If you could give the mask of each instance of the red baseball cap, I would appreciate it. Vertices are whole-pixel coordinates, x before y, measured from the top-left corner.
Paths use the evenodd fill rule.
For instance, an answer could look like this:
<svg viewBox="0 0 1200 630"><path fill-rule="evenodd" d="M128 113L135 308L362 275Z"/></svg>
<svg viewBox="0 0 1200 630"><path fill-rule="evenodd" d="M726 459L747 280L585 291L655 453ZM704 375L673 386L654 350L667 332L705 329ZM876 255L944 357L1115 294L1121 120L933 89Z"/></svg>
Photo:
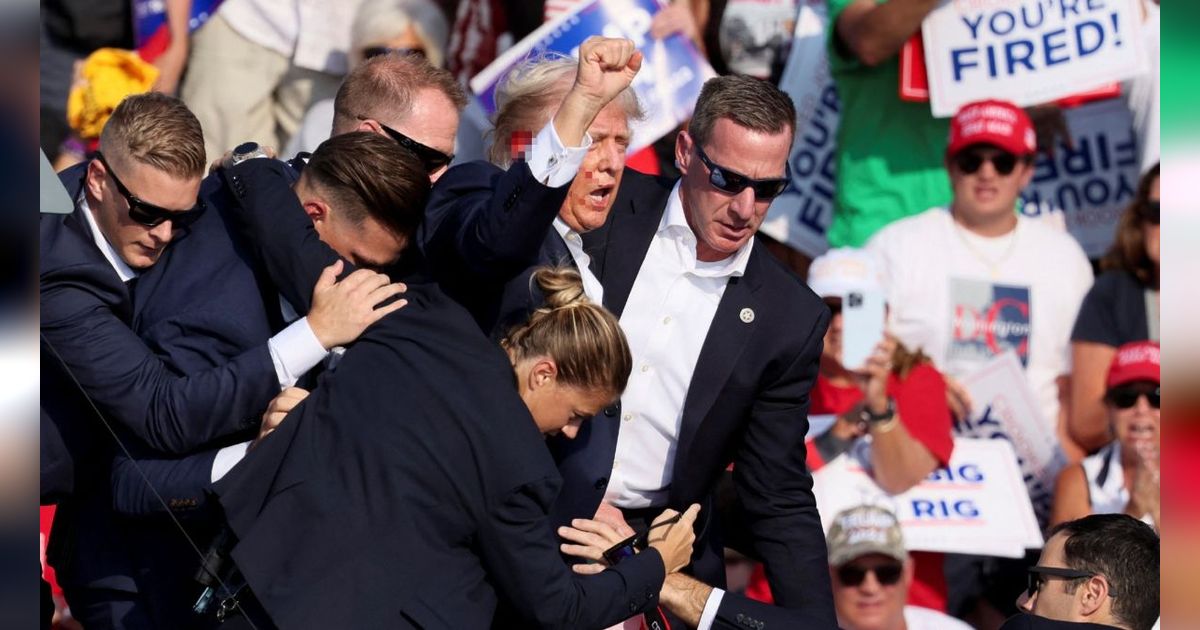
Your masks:
<svg viewBox="0 0 1200 630"><path fill-rule="evenodd" d="M1124 344L1120 347L1109 368L1107 379L1107 387L1111 388L1132 382L1141 381L1160 383L1160 348L1157 343L1150 341L1141 341Z"/></svg>
<svg viewBox="0 0 1200 630"><path fill-rule="evenodd" d="M1030 120L1024 111L1009 102L997 100L987 100L965 104L951 120L949 143L946 156L953 156L968 146L979 144L989 144L1019 156L1030 155L1036 151L1036 135Z"/></svg>

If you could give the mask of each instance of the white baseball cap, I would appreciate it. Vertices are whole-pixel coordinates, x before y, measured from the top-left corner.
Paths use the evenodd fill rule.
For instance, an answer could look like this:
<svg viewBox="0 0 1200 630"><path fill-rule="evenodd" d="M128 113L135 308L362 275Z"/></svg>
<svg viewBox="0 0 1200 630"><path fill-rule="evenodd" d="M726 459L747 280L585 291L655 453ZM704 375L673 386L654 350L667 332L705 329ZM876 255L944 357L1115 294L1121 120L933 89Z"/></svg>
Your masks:
<svg viewBox="0 0 1200 630"><path fill-rule="evenodd" d="M811 263L808 273L808 286L821 298L842 297L851 292L871 291L884 292L879 272L879 267L873 255L863 249L845 247L832 249L817 258Z"/></svg>

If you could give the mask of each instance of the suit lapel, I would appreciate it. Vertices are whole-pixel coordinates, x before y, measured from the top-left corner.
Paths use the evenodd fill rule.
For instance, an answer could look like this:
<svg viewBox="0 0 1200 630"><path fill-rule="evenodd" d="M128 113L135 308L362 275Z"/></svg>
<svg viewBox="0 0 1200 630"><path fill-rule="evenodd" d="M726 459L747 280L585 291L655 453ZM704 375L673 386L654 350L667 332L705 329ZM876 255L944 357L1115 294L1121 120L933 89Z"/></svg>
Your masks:
<svg viewBox="0 0 1200 630"><path fill-rule="evenodd" d="M751 336L759 325L755 314L760 312L763 305L757 292L761 283L760 262L765 252L754 246L744 276L730 279L719 303L706 337L688 388L683 410L676 463L687 462L687 452L697 431L728 380Z"/></svg>
<svg viewBox="0 0 1200 630"><path fill-rule="evenodd" d="M634 173L627 173L621 185L621 195L616 202L605 226L584 236L584 245L592 259L592 267L604 288L604 305L620 319L632 287L659 224L672 188L667 182Z"/></svg>

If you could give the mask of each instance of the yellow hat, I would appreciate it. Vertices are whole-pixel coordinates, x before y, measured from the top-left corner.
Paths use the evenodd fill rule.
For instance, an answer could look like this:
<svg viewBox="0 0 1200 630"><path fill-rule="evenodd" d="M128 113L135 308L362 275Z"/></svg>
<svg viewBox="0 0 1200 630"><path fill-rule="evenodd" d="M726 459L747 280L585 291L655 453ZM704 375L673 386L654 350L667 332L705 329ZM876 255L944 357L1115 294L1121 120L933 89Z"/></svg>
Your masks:
<svg viewBox="0 0 1200 630"><path fill-rule="evenodd" d="M103 48L95 51L87 57L69 94L67 106L67 119L70 126L86 141L98 138L104 125L117 105L128 95L148 92L157 80L159 72L157 68L144 60L134 52L115 48Z"/></svg>

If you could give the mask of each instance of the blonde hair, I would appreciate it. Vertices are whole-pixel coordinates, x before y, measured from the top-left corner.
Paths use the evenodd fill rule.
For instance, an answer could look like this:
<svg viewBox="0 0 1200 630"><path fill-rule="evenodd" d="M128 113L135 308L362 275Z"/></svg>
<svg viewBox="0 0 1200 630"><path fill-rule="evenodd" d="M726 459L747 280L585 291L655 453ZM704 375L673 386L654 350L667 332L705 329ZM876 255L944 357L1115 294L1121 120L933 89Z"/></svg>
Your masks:
<svg viewBox="0 0 1200 630"><path fill-rule="evenodd" d="M362 119L388 120L396 124L406 119L411 113L413 102L420 90L427 88L438 90L449 99L457 111L461 112L467 103L466 95L453 76L446 70L433 66L427 59L411 55L381 55L364 61L346 76L334 98L333 136L354 130Z"/></svg>
<svg viewBox="0 0 1200 630"><path fill-rule="evenodd" d="M496 90L496 111L493 128L490 132L491 145L488 150L489 162L507 168L513 160L511 140L515 132L522 131L535 134L549 122L573 84L579 63L574 59L557 53L548 53L521 63L510 71ZM641 119L644 115L635 92L627 87L614 101L620 104L630 122Z"/></svg>
<svg viewBox="0 0 1200 630"><path fill-rule="evenodd" d="M180 99L155 92L127 96L113 111L100 135L100 148L110 161L126 164L131 160L147 165L176 177L184 179L203 176L206 164L202 129L198 120Z"/></svg>
<svg viewBox="0 0 1200 630"><path fill-rule="evenodd" d="M590 389L599 389L619 396L624 391L632 365L632 358L627 341L616 317L606 309L591 302L585 295L581 277L575 269L543 267L533 273L530 283L536 283L543 293L545 303L534 312L526 322L512 329L501 342L515 362L541 356L550 357L557 366L559 383Z"/></svg>

